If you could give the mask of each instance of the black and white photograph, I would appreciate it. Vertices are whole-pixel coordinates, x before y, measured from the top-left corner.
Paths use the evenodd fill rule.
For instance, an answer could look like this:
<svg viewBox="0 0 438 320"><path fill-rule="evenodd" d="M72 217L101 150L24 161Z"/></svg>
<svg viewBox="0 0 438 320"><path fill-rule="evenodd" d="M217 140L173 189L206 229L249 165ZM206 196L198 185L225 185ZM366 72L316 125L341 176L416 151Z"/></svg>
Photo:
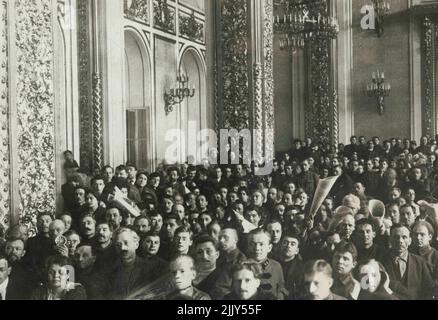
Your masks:
<svg viewBox="0 0 438 320"><path fill-rule="evenodd" d="M66 300L133 301L144 304L177 301L159 308L175 319L274 315L276 304L309 304L304 300L338 300L345 305L360 300L438 300L438 0L0 0L0 300Z"/></svg>

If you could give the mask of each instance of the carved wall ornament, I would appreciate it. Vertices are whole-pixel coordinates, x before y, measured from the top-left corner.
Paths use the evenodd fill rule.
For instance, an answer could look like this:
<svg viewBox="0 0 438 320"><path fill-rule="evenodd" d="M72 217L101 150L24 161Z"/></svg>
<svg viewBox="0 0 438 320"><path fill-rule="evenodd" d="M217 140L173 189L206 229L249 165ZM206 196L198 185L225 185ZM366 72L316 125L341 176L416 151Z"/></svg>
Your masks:
<svg viewBox="0 0 438 320"><path fill-rule="evenodd" d="M148 0L124 0L124 9L125 17L129 19L141 22L147 24L149 24L149 13Z"/></svg>
<svg viewBox="0 0 438 320"><path fill-rule="evenodd" d="M93 138L93 172L99 171L100 172L104 164L104 159L103 152L104 148L103 139L103 111L102 76L98 73L93 73Z"/></svg>
<svg viewBox="0 0 438 320"><path fill-rule="evenodd" d="M188 15L180 13L179 18L179 31L182 36L187 38L193 41L204 43L204 23L200 20L195 17L194 10L191 15Z"/></svg>
<svg viewBox="0 0 438 320"><path fill-rule="evenodd" d="M10 217L10 203L11 199L10 188L10 152L9 141L10 137L9 126L10 119L9 114L9 109L10 105L9 100L9 61L8 50L9 46L8 27L8 4L5 0L0 3L0 42L2 44L0 51L0 182L0 224L7 226L9 225Z"/></svg>
<svg viewBox="0 0 438 320"><path fill-rule="evenodd" d="M433 135L433 126L432 122L433 116L434 92L434 60L435 62L434 53L434 30L435 28L433 22L426 16L423 21L423 50L424 60L423 64L424 90L423 110L424 118L423 117L424 130L423 134Z"/></svg>
<svg viewBox="0 0 438 320"><path fill-rule="evenodd" d="M55 172L54 129L54 72L53 68L54 52L52 21L52 0L32 0L30 1L15 1L16 25L16 34L15 38L16 50L16 81L17 87L13 90L17 92L16 100L17 122L18 170L19 174L18 179L20 202L20 222L28 226L31 236L36 230L35 225L38 212L46 211L55 214Z"/></svg>
<svg viewBox="0 0 438 320"><path fill-rule="evenodd" d="M154 27L167 32L175 33L175 9L167 4L167 0L155 0L153 5L154 7Z"/></svg>

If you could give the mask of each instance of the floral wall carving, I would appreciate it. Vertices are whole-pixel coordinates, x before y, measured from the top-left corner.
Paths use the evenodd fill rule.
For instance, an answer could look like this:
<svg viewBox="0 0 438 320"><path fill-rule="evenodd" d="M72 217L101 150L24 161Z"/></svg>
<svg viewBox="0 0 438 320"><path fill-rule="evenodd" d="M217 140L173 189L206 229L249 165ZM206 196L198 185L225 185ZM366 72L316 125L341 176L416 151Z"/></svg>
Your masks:
<svg viewBox="0 0 438 320"><path fill-rule="evenodd" d="M222 96L218 99L222 100L222 128L233 128L239 130L250 127L249 102L248 63L248 38L249 28L247 20L247 12L248 10L246 1L225 0L220 2L220 30L221 44L220 48L222 60L220 68L222 72L221 76Z"/></svg>
<svg viewBox="0 0 438 320"><path fill-rule="evenodd" d="M156 0L153 5L154 7L154 26L159 29L173 33L175 33L175 9L167 4L167 0Z"/></svg>
<svg viewBox="0 0 438 320"><path fill-rule="evenodd" d="M179 29L180 35L193 41L204 43L204 25L202 21L197 20L193 11L191 15L179 14Z"/></svg>
<svg viewBox="0 0 438 320"><path fill-rule="evenodd" d="M91 84L90 59L89 19L89 0L77 0L77 20L78 32L77 36L78 42L78 68L79 90L79 104L80 126L80 167L91 173L92 163L93 148L92 145L92 122L91 93L90 82Z"/></svg>
<svg viewBox="0 0 438 320"><path fill-rule="evenodd" d="M423 134L433 135L433 125L432 121L433 117L434 91L434 69L434 63L436 63L434 55L435 30L435 26L433 22L429 17L425 17L423 21L423 53L424 57L423 68L424 85L423 94L423 126L424 124Z"/></svg>
<svg viewBox="0 0 438 320"><path fill-rule="evenodd" d="M9 126L10 117L9 116L9 68L8 66L9 62L8 51L9 47L8 42L8 13L8 4L5 0L0 3L0 42L2 45L0 48L0 182L0 224L7 225L9 224L10 204L10 169Z"/></svg>
<svg viewBox="0 0 438 320"><path fill-rule="evenodd" d="M148 0L135 0L127 1L129 0L124 0L124 10L125 16L129 19L135 20L146 24L149 24L149 13Z"/></svg>
<svg viewBox="0 0 438 320"><path fill-rule="evenodd" d="M36 216L38 212L47 211L54 213L55 209L55 200L54 115L53 61L54 61L52 30L52 0L36 0L24 1L16 0L15 4L16 24L16 34L15 38L17 66L16 75L16 91L18 164L19 175L18 179L21 215L20 220L31 228L31 233L35 231Z"/></svg>

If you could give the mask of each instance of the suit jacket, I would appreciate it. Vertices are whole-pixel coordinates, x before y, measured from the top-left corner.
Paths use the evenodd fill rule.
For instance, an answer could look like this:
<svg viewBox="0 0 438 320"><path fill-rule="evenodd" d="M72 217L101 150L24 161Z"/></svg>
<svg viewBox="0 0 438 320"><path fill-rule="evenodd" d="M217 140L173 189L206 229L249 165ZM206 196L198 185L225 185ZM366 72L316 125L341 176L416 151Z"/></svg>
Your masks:
<svg viewBox="0 0 438 320"><path fill-rule="evenodd" d="M433 282L429 269L425 261L419 256L409 253L408 255L407 268L404 277L400 279L400 275L394 260L393 255L389 254L384 257L382 262L385 267L391 281L390 288L396 292L401 292L396 288L399 286L406 289L407 295L401 298L414 300L423 299L429 299L431 298Z"/></svg>
<svg viewBox="0 0 438 320"><path fill-rule="evenodd" d="M79 284L76 284L74 289L67 291L65 291L61 298L61 300L87 300L87 297L86 292L83 286ZM31 300L47 300L48 298L48 291L47 287L43 285L39 287L33 291L31 296Z"/></svg>
<svg viewBox="0 0 438 320"><path fill-rule="evenodd" d="M27 300L30 298L29 291L29 286L24 282L26 281L21 280L16 277L9 277L8 285L6 288L6 293L5 300Z"/></svg>

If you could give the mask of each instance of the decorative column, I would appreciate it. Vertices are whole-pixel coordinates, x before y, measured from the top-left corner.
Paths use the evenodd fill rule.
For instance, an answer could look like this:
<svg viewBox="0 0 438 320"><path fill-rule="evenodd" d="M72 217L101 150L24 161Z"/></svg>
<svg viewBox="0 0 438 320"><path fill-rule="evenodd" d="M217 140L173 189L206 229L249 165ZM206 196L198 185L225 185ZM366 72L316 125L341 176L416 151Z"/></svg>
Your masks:
<svg viewBox="0 0 438 320"><path fill-rule="evenodd" d="M435 83L435 41L435 36L436 29L434 24L429 17L425 16L423 22L423 54L424 58L423 67L423 81L424 85L423 92L423 134L433 136L434 132L433 121L433 116L434 114L433 109L435 101L434 89Z"/></svg>

